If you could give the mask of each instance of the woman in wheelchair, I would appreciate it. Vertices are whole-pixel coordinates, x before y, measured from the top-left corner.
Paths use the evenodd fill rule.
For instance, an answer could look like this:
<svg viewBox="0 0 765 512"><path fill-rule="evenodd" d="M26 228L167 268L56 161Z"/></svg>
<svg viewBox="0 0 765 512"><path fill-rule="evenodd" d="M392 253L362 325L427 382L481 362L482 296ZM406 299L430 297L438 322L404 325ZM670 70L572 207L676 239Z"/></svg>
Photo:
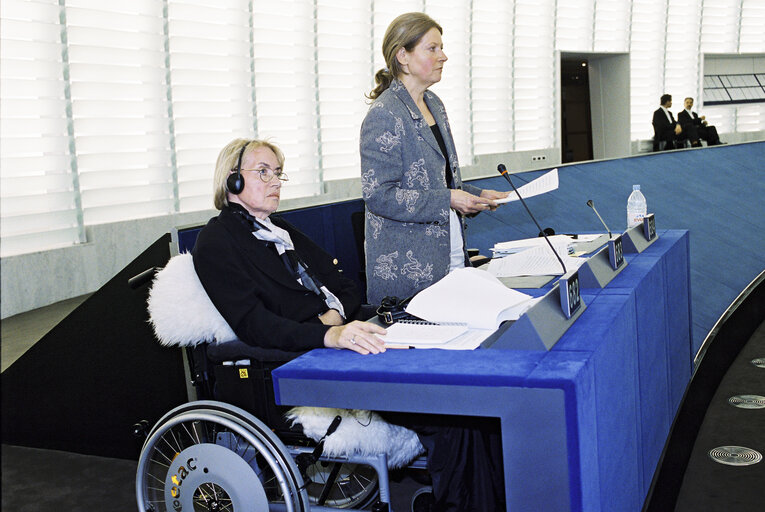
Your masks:
<svg viewBox="0 0 765 512"><path fill-rule="evenodd" d="M236 139L223 148L217 160L214 181L214 203L220 213L200 232L192 254L195 269L211 301L243 342L263 349L263 360L274 360L274 355L284 361L313 348L346 348L363 354L384 352L384 344L376 335L386 332L380 327L366 322L350 321L359 311L360 297L353 282L338 272L335 260L289 223L278 218L271 219L279 204L281 185L288 177L283 170L284 156L277 146L265 141Z"/></svg>
<svg viewBox="0 0 765 512"><path fill-rule="evenodd" d="M364 355L385 353L384 342L377 336L385 333L384 329L371 323L353 319L360 309L360 299L355 284L338 271L334 259L293 226L273 214L278 208L282 183L288 179L284 169L284 156L278 147L268 141L236 139L223 148L217 160L214 178L214 203L220 213L201 230L192 253L194 267L201 283L213 304L241 341L253 347L257 359L264 362L286 362L311 349L324 347L352 350ZM499 435L484 425L446 418L385 413L386 420L415 431L426 449L435 503L433 510L476 511L504 510L504 483Z"/></svg>

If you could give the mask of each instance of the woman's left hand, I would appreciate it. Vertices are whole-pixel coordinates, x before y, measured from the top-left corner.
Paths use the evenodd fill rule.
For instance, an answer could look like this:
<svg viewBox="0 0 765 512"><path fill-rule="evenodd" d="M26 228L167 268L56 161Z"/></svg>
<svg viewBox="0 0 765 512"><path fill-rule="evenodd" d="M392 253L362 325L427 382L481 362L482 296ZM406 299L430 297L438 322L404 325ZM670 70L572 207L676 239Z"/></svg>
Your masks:
<svg viewBox="0 0 765 512"><path fill-rule="evenodd" d="M385 344L376 334L383 335L386 333L385 329L369 322L353 321L345 325L331 327L326 333L324 337L324 345L329 348L345 349L349 349L365 355L371 353L375 354L385 352Z"/></svg>
<svg viewBox="0 0 765 512"><path fill-rule="evenodd" d="M510 191L502 192L494 190L488 189L483 189L479 197L489 199L493 201L506 198L510 195ZM490 208L493 212L500 205L490 205Z"/></svg>

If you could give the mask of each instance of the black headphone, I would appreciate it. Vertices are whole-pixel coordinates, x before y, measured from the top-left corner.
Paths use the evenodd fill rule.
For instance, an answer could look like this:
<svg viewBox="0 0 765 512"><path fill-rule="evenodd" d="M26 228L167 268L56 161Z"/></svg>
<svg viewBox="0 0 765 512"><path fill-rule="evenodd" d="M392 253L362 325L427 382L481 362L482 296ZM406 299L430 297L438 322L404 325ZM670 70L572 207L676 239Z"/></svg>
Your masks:
<svg viewBox="0 0 765 512"><path fill-rule="evenodd" d="M239 194L244 190L245 184L241 171L241 167L243 155L250 142L244 144L239 153L237 162L236 171L228 176L226 182L226 187L229 192L235 195Z"/></svg>

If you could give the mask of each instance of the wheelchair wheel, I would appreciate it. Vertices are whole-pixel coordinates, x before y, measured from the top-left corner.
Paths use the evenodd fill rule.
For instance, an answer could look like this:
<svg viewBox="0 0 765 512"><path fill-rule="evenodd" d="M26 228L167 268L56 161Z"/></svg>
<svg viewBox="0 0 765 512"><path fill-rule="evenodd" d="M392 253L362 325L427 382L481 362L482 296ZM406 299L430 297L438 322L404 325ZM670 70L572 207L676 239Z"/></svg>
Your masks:
<svg viewBox="0 0 765 512"><path fill-rule="evenodd" d="M309 481L306 487L309 500L312 505L319 504L321 496L325 495L323 506L342 509L364 509L375 501L378 493L378 477L376 471L370 466L363 464L345 463L320 460L307 468L306 475ZM326 490L327 483L334 478L333 484Z"/></svg>
<svg viewBox="0 0 765 512"><path fill-rule="evenodd" d="M302 479L289 453L282 443L269 429L253 416L235 407L219 402L201 401L182 405L164 416L150 432L141 452L136 477L136 493L139 512L209 511L213 510L237 512L269 510L271 504L280 509L296 512L310 510Z"/></svg>

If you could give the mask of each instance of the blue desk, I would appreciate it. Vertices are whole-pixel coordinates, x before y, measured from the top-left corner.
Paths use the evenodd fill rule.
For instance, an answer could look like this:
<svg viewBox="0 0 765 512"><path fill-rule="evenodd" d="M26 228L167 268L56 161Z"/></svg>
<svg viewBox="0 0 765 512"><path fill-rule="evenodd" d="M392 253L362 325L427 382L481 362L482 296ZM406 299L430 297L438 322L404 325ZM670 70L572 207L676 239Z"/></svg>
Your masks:
<svg viewBox="0 0 765 512"><path fill-rule="evenodd" d="M496 417L501 421L508 511L640 511L692 367L689 277L689 239L687 231L663 231L659 239L641 254L628 256L628 265L606 288L582 290L588 308L550 351L477 350L473 351L391 350L377 356L362 356L349 351L315 350L273 371L277 401L283 404Z"/></svg>

